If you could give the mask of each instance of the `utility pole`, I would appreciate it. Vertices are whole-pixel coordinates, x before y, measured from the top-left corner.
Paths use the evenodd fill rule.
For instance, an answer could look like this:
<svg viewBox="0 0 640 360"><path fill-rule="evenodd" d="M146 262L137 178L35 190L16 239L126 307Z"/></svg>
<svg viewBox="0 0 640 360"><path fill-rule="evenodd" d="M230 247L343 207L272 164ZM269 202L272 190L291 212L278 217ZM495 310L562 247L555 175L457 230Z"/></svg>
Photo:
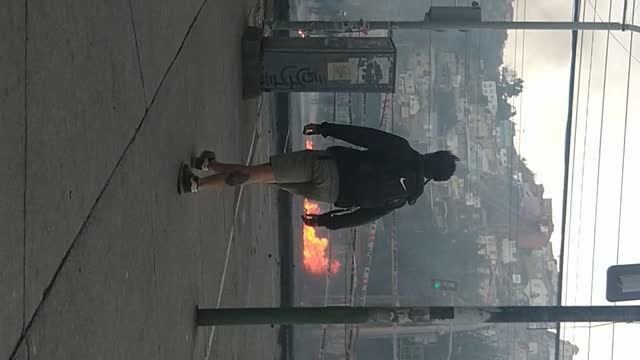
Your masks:
<svg viewBox="0 0 640 360"><path fill-rule="evenodd" d="M327 307L279 308L247 308L197 309L197 322L199 326L279 324L399 324L407 325L452 323L454 324L503 323L555 322L629 322L640 321L640 306L499 306L495 307L451 306L423 307L362 307L331 306Z"/></svg>

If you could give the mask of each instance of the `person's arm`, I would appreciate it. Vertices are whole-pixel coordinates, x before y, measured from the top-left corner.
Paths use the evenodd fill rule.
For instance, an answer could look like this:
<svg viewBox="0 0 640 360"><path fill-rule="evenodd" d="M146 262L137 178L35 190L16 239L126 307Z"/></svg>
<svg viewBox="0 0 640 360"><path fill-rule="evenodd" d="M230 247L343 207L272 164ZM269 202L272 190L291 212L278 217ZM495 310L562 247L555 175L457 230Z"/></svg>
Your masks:
<svg viewBox="0 0 640 360"><path fill-rule="evenodd" d="M316 125L316 132L307 135L319 134L325 137L331 137L348 142L354 145L372 150L387 151L391 151L409 147L409 144L407 140L399 136L383 131L371 128L357 126L337 124L324 122Z"/></svg>
<svg viewBox="0 0 640 360"><path fill-rule="evenodd" d="M378 219L391 212L392 208L361 208L352 212L337 214L327 213L319 215L317 225L321 227L325 227L329 229L334 230L351 227L355 227L373 222Z"/></svg>

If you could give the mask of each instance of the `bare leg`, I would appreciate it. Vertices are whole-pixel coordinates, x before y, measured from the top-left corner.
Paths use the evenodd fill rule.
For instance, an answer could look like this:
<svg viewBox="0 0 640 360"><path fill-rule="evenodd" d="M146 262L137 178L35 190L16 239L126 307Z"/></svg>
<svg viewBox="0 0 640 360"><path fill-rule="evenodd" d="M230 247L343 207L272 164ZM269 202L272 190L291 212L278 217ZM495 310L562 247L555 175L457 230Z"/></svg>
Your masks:
<svg viewBox="0 0 640 360"><path fill-rule="evenodd" d="M244 165L240 164L229 164L216 162L213 162L209 163L209 170L218 173L228 173L236 171L246 171L248 167Z"/></svg>
<svg viewBox="0 0 640 360"><path fill-rule="evenodd" d="M214 171L226 170L228 171L205 177L198 179L198 188L201 190L209 189L216 190L221 190L226 186L237 186L251 184L270 184L275 182L275 179L271 164L270 163L253 166L247 166L231 164L216 164L211 166Z"/></svg>

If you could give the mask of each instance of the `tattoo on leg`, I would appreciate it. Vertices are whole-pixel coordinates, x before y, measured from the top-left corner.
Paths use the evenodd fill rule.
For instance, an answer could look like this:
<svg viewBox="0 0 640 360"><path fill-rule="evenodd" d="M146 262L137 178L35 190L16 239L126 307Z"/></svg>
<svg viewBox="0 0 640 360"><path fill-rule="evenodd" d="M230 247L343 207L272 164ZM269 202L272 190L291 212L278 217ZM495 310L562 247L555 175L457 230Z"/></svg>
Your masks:
<svg viewBox="0 0 640 360"><path fill-rule="evenodd" d="M249 174L245 173L241 171L234 171L227 175L225 179L225 183L230 186L238 186L243 184L247 182L250 178Z"/></svg>

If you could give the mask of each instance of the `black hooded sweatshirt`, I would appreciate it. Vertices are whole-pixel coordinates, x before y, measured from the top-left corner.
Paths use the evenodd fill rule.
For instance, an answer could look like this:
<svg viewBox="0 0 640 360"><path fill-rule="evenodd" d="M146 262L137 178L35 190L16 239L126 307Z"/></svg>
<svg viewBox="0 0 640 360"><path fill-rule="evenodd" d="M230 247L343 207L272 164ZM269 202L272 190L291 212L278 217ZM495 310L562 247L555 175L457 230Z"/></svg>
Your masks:
<svg viewBox="0 0 640 360"><path fill-rule="evenodd" d="M424 177L423 156L412 148L406 139L380 130L356 126L326 123L318 124L317 133L325 137L331 137L359 146L362 150L339 146L330 147L326 150L336 162L340 181L338 198L334 205L340 209L319 215L318 225L330 229L337 229L357 226L371 222L406 204L413 205L423 192L425 183Z"/></svg>

